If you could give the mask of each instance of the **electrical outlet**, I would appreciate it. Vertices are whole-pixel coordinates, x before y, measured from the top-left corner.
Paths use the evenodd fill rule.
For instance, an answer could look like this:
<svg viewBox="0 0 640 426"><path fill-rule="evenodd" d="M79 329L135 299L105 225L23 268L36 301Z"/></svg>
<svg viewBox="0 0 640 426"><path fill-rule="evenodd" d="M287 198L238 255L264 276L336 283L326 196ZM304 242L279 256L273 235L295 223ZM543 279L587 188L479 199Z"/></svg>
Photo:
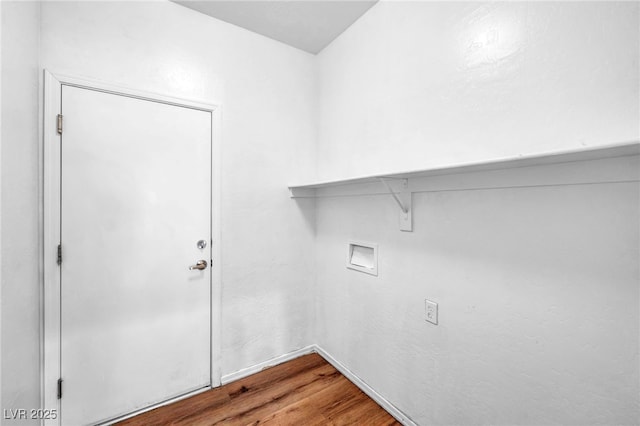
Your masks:
<svg viewBox="0 0 640 426"><path fill-rule="evenodd" d="M425 299L425 307L426 321L430 322L436 325L438 324L438 304L429 300Z"/></svg>

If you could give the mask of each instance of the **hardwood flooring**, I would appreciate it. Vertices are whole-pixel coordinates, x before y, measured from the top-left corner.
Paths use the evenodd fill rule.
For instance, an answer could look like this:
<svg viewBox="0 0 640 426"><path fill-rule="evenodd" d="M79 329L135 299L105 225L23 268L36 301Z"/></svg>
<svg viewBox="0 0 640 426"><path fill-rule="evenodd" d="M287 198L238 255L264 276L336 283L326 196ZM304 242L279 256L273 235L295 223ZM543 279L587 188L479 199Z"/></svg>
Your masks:
<svg viewBox="0 0 640 426"><path fill-rule="evenodd" d="M302 425L401 425L395 419L333 367L317 354L310 354L264 370L248 377L120 422L120 426L185 425Z"/></svg>

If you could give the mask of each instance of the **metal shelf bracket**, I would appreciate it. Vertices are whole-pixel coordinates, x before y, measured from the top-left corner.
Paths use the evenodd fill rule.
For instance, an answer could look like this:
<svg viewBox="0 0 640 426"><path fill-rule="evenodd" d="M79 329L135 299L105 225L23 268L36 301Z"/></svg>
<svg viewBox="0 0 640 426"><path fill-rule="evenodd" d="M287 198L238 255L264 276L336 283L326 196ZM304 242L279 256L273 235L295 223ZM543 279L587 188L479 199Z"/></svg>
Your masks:
<svg viewBox="0 0 640 426"><path fill-rule="evenodd" d="M412 232L412 194L409 190L408 185L408 179L396 179L380 177L379 179L396 202L400 208L401 211L399 215L399 226L401 231ZM393 186L400 187L395 190L389 182L391 180L394 184Z"/></svg>

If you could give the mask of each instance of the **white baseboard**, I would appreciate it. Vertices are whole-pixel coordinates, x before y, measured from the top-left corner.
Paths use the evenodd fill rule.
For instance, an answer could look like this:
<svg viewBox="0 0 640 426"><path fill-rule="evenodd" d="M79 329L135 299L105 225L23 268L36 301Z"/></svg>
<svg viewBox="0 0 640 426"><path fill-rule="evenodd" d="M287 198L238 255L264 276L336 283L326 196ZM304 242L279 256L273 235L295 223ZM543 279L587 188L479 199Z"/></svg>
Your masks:
<svg viewBox="0 0 640 426"><path fill-rule="evenodd" d="M272 367L310 353L317 353L360 389L377 403L396 419L405 426L418 426L411 419L356 375L327 352L315 344L314 344L268 360L255 365L221 377L221 382L223 385L246 377L261 371L266 368Z"/></svg>
<svg viewBox="0 0 640 426"><path fill-rule="evenodd" d="M112 419L107 421L101 422L96 423L95 425L100 426L110 426L114 424L136 416L142 414L160 407L168 405L179 401L185 399L195 396L201 393L209 391L212 389L211 386L206 386L169 399L135 411Z"/></svg>
<svg viewBox="0 0 640 426"><path fill-rule="evenodd" d="M333 365L336 369L353 383L397 420L405 426L418 426L405 414L372 388L365 382L323 349L316 345L314 345L314 350L328 362Z"/></svg>
<svg viewBox="0 0 640 426"><path fill-rule="evenodd" d="M221 378L222 385L241 379L261 371L266 368L278 365L280 364L310 353L315 352L316 345L312 345L305 347L283 355L271 359L260 363L223 376Z"/></svg>

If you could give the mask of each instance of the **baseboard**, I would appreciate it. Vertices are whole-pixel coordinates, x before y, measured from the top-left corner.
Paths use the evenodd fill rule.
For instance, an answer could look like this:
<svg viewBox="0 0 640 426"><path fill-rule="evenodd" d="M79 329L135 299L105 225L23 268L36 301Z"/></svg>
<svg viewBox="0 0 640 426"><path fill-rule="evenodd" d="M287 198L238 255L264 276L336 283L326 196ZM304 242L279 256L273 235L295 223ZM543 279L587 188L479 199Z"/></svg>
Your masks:
<svg viewBox="0 0 640 426"><path fill-rule="evenodd" d="M411 419L351 371L318 345L314 344L268 360L255 365L221 377L221 382L223 385L246 377L261 371L266 368L274 366L311 353L317 353L360 389L377 403L396 419L405 426L418 426Z"/></svg>
<svg viewBox="0 0 640 426"><path fill-rule="evenodd" d="M125 420L139 415L163 406L169 405L184 399L186 399L211 390L211 386L206 386L171 398L167 400L151 405L127 414L116 417L106 421L96 423L95 426L110 426Z"/></svg>
<svg viewBox="0 0 640 426"><path fill-rule="evenodd" d="M283 355L271 359L260 363L223 376L221 378L222 385L241 379L261 371L266 368L278 365L280 364L310 353L315 352L316 345L312 345L305 347Z"/></svg>
<svg viewBox="0 0 640 426"><path fill-rule="evenodd" d="M353 383L397 420L405 426L418 426L405 414L372 388L365 382L323 349L317 345L313 345L313 349L328 362L333 365L336 369Z"/></svg>

